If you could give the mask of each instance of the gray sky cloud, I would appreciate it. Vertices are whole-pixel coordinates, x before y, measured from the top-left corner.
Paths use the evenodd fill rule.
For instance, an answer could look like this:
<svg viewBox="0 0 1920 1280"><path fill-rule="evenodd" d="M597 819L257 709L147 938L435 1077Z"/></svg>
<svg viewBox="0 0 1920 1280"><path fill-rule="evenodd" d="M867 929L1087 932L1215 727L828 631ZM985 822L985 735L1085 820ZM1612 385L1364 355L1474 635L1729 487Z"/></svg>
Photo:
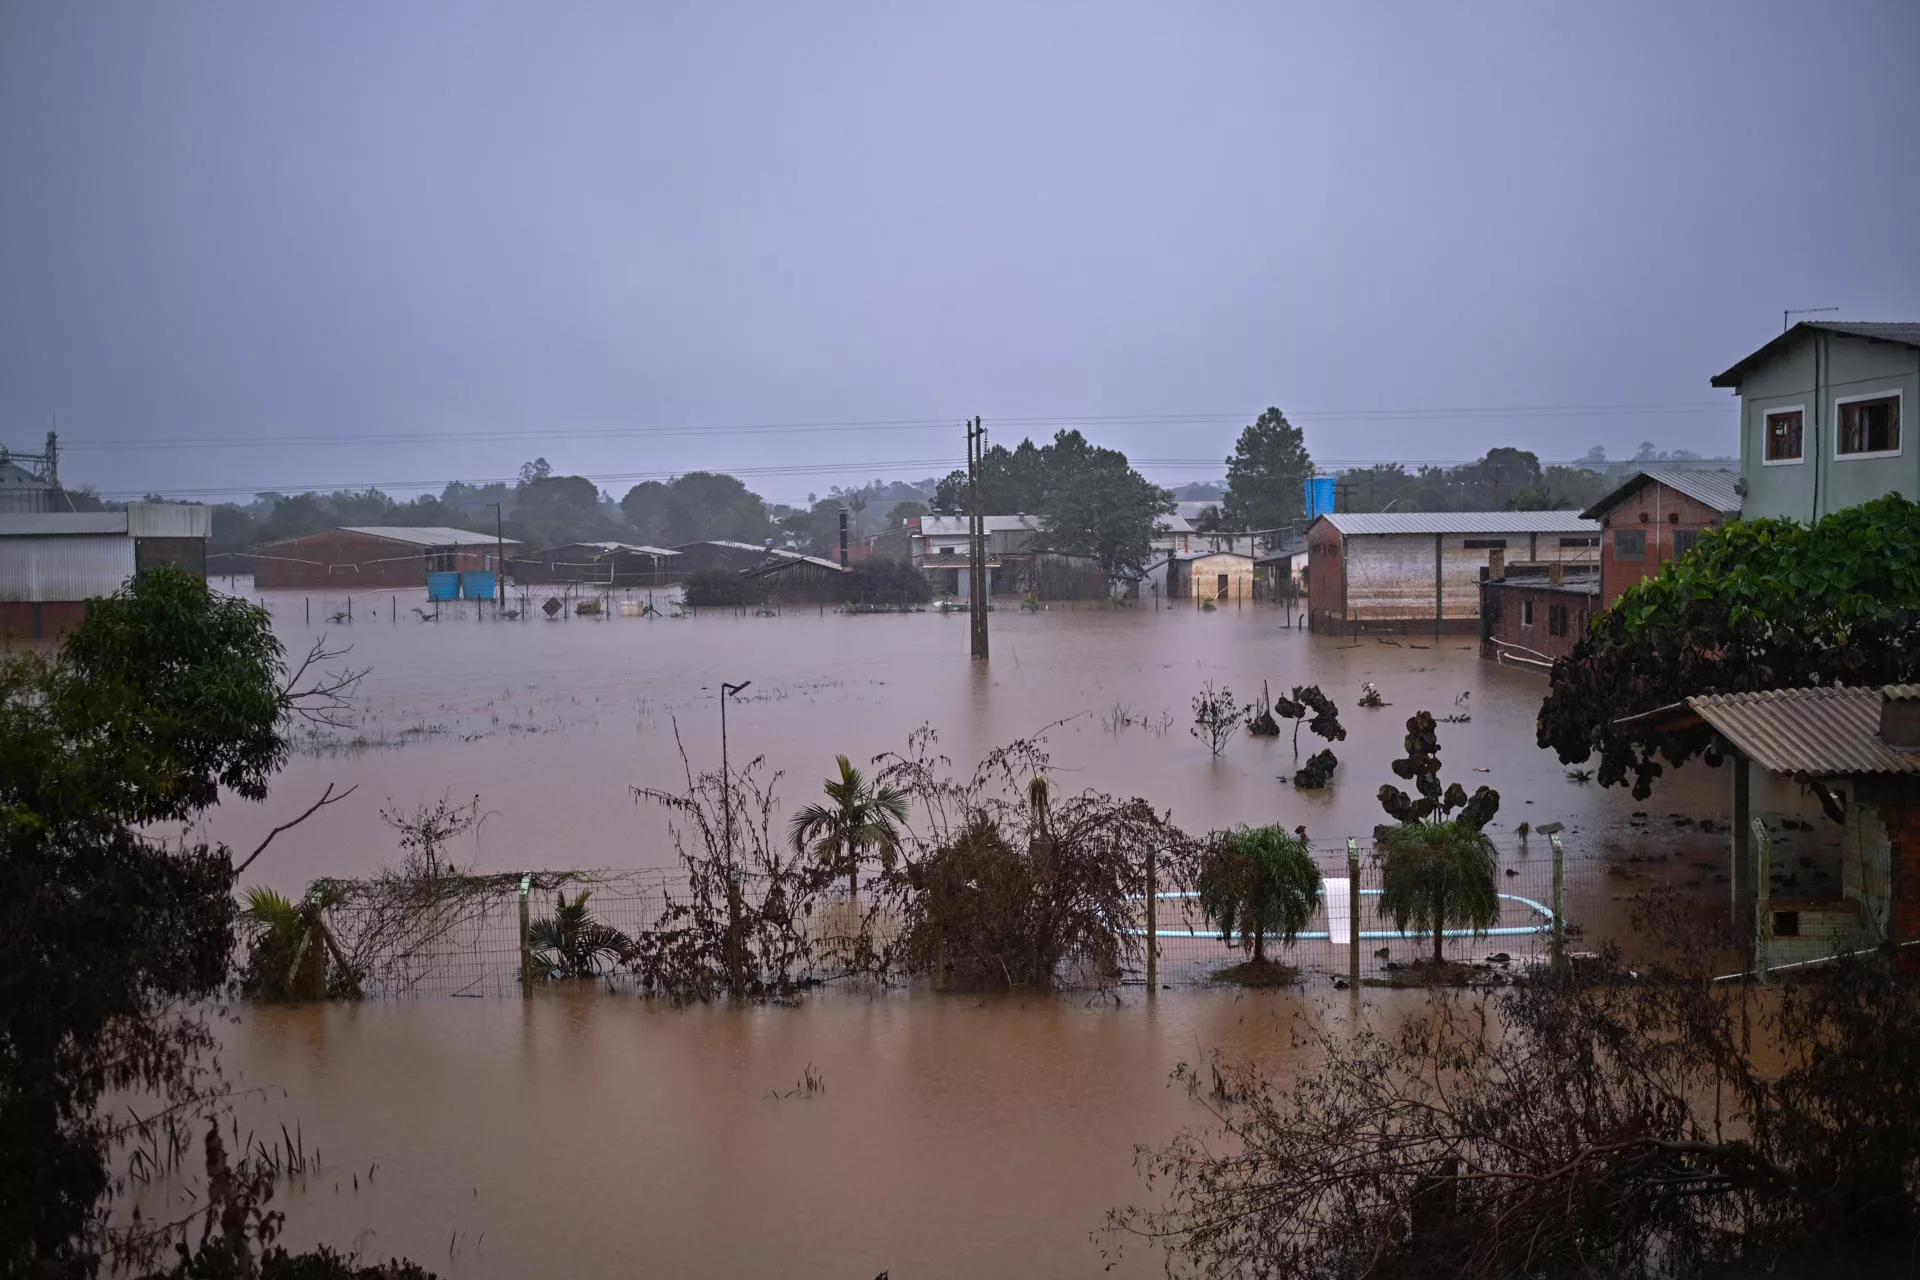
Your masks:
<svg viewBox="0 0 1920 1280"><path fill-rule="evenodd" d="M1002 440L1074 419L1166 481L1217 472L1239 426L1272 402L1302 421L1319 459L1467 458L1505 442L1568 458L1595 444L1730 449L1733 413L1705 379L1777 331L1781 307L1839 304L1854 318L1920 319L1918 5L1146 5L7 5L0 25L0 441L33 443L55 417L73 448L62 471L107 491L283 487L506 476L535 453L623 490L630 475L695 468L829 468L753 479L775 500L840 483L945 471L961 457L960 417L980 412ZM1601 413L1442 414L1500 406L1680 406ZM903 423L855 430L652 431L648 428Z"/></svg>

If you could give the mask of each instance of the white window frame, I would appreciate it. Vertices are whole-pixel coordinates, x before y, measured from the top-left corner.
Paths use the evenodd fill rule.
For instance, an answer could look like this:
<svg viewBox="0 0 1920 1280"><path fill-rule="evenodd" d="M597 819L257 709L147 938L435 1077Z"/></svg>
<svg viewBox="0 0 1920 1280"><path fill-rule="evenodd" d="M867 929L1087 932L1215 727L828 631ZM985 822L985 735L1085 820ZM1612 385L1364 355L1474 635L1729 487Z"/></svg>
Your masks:
<svg viewBox="0 0 1920 1280"><path fill-rule="evenodd" d="M1802 465L1806 458L1806 438L1808 422L1805 404L1772 406L1761 410L1762 428L1759 450L1759 459L1763 467ZM1798 412L1801 417L1801 456L1789 459L1768 459L1766 455L1770 429L1770 418L1775 415Z"/></svg>
<svg viewBox="0 0 1920 1280"><path fill-rule="evenodd" d="M1887 389L1833 399L1832 437L1833 461L1840 462L1896 457L1902 456L1907 435L1907 427L1902 388L1895 387ZM1841 431L1841 407L1850 403L1889 399L1895 400L1900 424L1900 448L1867 452L1841 453L1838 447Z"/></svg>

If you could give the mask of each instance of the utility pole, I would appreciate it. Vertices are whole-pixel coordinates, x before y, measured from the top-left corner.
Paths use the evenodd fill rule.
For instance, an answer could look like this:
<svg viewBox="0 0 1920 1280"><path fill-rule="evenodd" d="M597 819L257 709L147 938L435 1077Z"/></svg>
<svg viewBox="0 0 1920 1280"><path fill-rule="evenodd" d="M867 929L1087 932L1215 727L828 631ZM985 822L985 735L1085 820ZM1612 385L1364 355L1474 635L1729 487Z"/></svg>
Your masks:
<svg viewBox="0 0 1920 1280"><path fill-rule="evenodd" d="M496 543L495 586L496 616L499 616L504 601L505 579L505 569L502 503L497 502L490 504L496 512Z"/></svg>
<svg viewBox="0 0 1920 1280"><path fill-rule="evenodd" d="M971 657L985 662L989 657L987 606L987 571L985 565L985 545L984 516L980 513L979 490L979 470L983 460L985 431L980 418L976 417L966 424L968 453L969 563Z"/></svg>
<svg viewBox="0 0 1920 1280"><path fill-rule="evenodd" d="M720 700L721 737L723 772L723 835L725 859L727 863L729 928L728 963L732 994L737 999L744 995L745 969L743 943L741 935L742 895L742 873L733 851L733 808L730 767L728 758L726 709L728 700L748 687L751 681L736 683L722 682Z"/></svg>

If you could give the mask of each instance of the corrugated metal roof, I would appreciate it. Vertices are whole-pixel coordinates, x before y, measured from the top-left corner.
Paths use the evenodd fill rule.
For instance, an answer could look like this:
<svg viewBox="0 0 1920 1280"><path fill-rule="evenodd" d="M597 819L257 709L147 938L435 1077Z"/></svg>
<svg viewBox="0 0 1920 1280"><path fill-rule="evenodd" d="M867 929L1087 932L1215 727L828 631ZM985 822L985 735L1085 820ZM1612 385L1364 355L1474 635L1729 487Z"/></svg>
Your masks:
<svg viewBox="0 0 1920 1280"><path fill-rule="evenodd" d="M1709 383L1715 387L1738 387L1740 381L1752 367L1809 331L1821 331L1920 348L1920 323L1896 322L1801 321L1736 363L1724 372L1712 378Z"/></svg>
<svg viewBox="0 0 1920 1280"><path fill-rule="evenodd" d="M66 512L0 513L0 536L10 537L17 536L47 537L113 534L125 535L128 527L126 513L121 511L78 513Z"/></svg>
<svg viewBox="0 0 1920 1280"><path fill-rule="evenodd" d="M1408 534L1516 534L1537 533L1598 534L1599 524L1573 511L1494 511L1490 512L1438 512L1336 513L1322 516L1313 523L1328 522L1344 536Z"/></svg>
<svg viewBox="0 0 1920 1280"><path fill-rule="evenodd" d="M930 515L921 518L920 531L924 536L965 536L968 532L968 517L961 515ZM1017 531L1040 531L1041 525L1038 515L990 515L983 518L986 533Z"/></svg>
<svg viewBox="0 0 1920 1280"><path fill-rule="evenodd" d="M1687 706L1750 759L1771 772L1810 778L1842 777L1866 774L1920 774L1920 755L1887 745L1878 735L1883 698L1920 699L1920 686L1902 685L1885 687L1823 687L1698 696L1687 699Z"/></svg>
<svg viewBox="0 0 1920 1280"><path fill-rule="evenodd" d="M632 544L616 541L590 541L563 545L562 549L573 546L595 549L604 552L625 551L653 556L678 556L681 552L642 544Z"/></svg>
<svg viewBox="0 0 1920 1280"><path fill-rule="evenodd" d="M494 536L474 531L447 527L381 526L342 526L339 530L414 545L437 547L493 545L497 542ZM498 539L508 545L520 545L515 539Z"/></svg>
<svg viewBox="0 0 1920 1280"><path fill-rule="evenodd" d="M1659 483L1695 499L1725 515L1736 515L1742 510L1742 498L1738 490L1741 477L1737 472L1722 470L1647 469L1639 472L1581 513L1584 518L1598 519L1647 483Z"/></svg>

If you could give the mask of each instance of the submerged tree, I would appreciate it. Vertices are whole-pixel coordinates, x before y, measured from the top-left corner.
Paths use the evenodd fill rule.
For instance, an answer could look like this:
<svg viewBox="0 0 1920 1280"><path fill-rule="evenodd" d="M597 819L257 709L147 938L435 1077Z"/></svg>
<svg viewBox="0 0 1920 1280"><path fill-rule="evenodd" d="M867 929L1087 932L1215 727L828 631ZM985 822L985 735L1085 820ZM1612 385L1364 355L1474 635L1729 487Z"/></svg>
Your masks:
<svg viewBox="0 0 1920 1280"><path fill-rule="evenodd" d="M844 754L835 757L838 775L823 782L828 804L812 803L795 812L790 821L789 837L795 853L810 854L827 875L847 877L850 894L857 894L860 864L869 851L876 855L883 871L891 871L900 841L899 825L907 820L909 809L907 797L893 787L872 785Z"/></svg>
<svg viewBox="0 0 1920 1280"><path fill-rule="evenodd" d="M1212 681L1208 681L1201 693L1192 699L1193 721L1190 733L1209 747L1210 753L1216 758L1231 740L1239 722L1240 713L1233 695L1229 689L1222 687L1216 690Z"/></svg>
<svg viewBox="0 0 1920 1280"><path fill-rule="evenodd" d="M1284 695L1275 701L1274 709L1280 716L1294 721L1293 746L1296 759L1299 753L1298 737L1302 724L1329 742L1344 741L1348 733L1340 723L1337 705L1316 685L1294 686L1290 697Z"/></svg>
<svg viewBox="0 0 1920 1280"><path fill-rule="evenodd" d="M1483 931L1497 923L1500 912L1495 849L1481 828L1498 812L1499 794L1483 784L1470 798L1458 782L1443 788L1439 776L1441 764L1434 719L1425 710L1408 719L1404 757L1391 763L1395 775L1416 782L1417 799L1386 783L1378 794L1383 808L1399 824L1378 830L1375 850L1382 867L1381 916L1391 917L1403 935L1410 926L1432 932L1434 964L1442 963L1445 931L1448 927Z"/></svg>
<svg viewBox="0 0 1920 1280"><path fill-rule="evenodd" d="M1232 832L1216 833L1201 861L1196 882L1198 900L1204 919L1219 926L1225 939L1238 934L1243 944L1250 943L1254 964L1266 964L1265 941L1270 934L1291 947L1319 908L1322 877L1305 838L1276 826L1254 828L1244 826Z"/></svg>
<svg viewBox="0 0 1920 1280"><path fill-rule="evenodd" d="M624 933L595 919L587 906L591 890L582 887L570 902L563 891L556 891L553 915L533 922L529 930L529 943L539 954L534 957L535 976L568 979L590 978L598 975L603 961L616 964L625 961L633 950L633 941Z"/></svg>
<svg viewBox="0 0 1920 1280"><path fill-rule="evenodd" d="M242 922L247 938L247 957L241 977L242 990L253 999L284 1001L357 998L361 993L359 972L343 951L325 920L326 912L338 903L337 894L318 887L297 903L269 888L254 886L245 892Z"/></svg>

